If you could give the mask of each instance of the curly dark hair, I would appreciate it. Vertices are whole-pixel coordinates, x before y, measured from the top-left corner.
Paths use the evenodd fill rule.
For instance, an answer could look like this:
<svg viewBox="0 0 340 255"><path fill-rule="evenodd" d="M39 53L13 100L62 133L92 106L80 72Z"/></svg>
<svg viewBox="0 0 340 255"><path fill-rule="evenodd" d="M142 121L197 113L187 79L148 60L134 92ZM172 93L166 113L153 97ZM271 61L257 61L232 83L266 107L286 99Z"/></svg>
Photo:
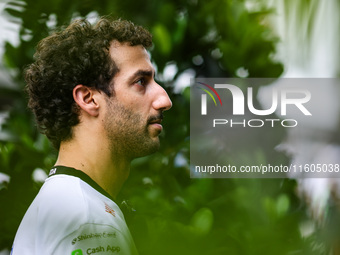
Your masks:
<svg viewBox="0 0 340 255"><path fill-rule="evenodd" d="M112 96L113 90L111 85L113 82L113 78L119 70L109 54L109 48L112 41L116 40L120 42L129 43L131 46L138 45L148 48L152 46L152 36L147 30L128 21L124 20L113 20L106 17L100 19L94 26L84 19L75 21L62 31L56 32L39 42L36 52L34 56L35 60L25 71L26 88L29 95L29 101L28 105L34 113L39 128L48 138L56 148L59 148L61 141L65 141L72 138L72 127L79 123L79 111L72 95L74 87L79 84L94 88Z"/></svg>

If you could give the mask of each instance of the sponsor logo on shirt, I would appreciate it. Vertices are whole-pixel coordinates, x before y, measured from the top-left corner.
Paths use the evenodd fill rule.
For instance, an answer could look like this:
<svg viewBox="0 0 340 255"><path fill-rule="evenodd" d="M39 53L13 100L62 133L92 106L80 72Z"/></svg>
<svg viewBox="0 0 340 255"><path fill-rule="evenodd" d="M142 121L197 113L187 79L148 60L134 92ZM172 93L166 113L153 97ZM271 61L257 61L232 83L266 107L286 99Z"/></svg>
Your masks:
<svg viewBox="0 0 340 255"><path fill-rule="evenodd" d="M77 249L77 250L72 251L71 255L83 255L83 253L81 249Z"/></svg>
<svg viewBox="0 0 340 255"><path fill-rule="evenodd" d="M76 237L72 240L72 245L74 245L78 242L94 238L116 238L116 232L103 232L101 233L97 233L83 234Z"/></svg>
<svg viewBox="0 0 340 255"><path fill-rule="evenodd" d="M118 253L120 252L120 247L118 246L112 246L108 245L106 248L102 246L100 246L93 248L88 248L86 252L86 254L88 254L89 255L103 252Z"/></svg>
<svg viewBox="0 0 340 255"><path fill-rule="evenodd" d="M105 206L105 211L109 213L115 217L115 211L108 205L104 202Z"/></svg>
<svg viewBox="0 0 340 255"><path fill-rule="evenodd" d="M49 177L50 176L56 173L57 168L52 168L49 173Z"/></svg>

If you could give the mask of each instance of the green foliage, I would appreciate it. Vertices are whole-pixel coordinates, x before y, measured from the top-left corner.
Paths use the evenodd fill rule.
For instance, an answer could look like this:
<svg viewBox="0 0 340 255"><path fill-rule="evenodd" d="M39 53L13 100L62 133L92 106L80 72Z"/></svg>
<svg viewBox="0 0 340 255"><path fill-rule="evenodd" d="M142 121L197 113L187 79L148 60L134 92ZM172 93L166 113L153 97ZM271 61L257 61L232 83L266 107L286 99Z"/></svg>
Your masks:
<svg viewBox="0 0 340 255"><path fill-rule="evenodd" d="M110 15L131 20L148 28L153 33L155 46L151 54L160 74L169 63L174 63L179 68L172 81L162 80L173 102L173 108L165 114L164 124L165 131L162 137L162 149L152 156L134 160L131 175L120 195L119 200L127 200L137 210L133 214L126 213L127 220L141 254L184 254L316 254L311 245L319 242L316 237L303 238L298 227L307 219L304 205L295 195L296 182L285 179L190 179L189 146L189 88L180 93L174 93L174 82L185 70L193 69L197 76L216 77L234 77L241 66L248 71L250 77L278 77L283 69L282 65L273 61L271 57L275 50L275 41L268 27L263 25L269 12L265 8L253 13L245 7L245 1L221 0L204 1L200 0L120 1L104 0L100 1L32 0L10 2L6 10L10 19L21 21L20 44L17 48L7 42L4 62L9 70L18 70L13 78L17 87L7 90L1 88L2 97L9 97L10 114L1 131L0 152L0 172L8 174L11 178L8 188L0 190L0 249L10 247L20 220L41 184L33 182L32 175L34 169L41 168L47 171L53 164L56 154L45 138L37 133L31 114L26 111L26 97L22 90L24 85L21 74L25 66L31 62L36 44L54 28L69 23L72 18L96 12L100 15ZM282 138L283 134L281 129L276 134L266 137L259 137L251 133L243 135L252 150L240 153L245 146L243 141L239 148L229 151L227 157L236 165L246 161L285 162L286 157L271 153ZM198 62L192 60L198 55L204 61ZM1 110L9 109L7 105L0 104Z"/></svg>

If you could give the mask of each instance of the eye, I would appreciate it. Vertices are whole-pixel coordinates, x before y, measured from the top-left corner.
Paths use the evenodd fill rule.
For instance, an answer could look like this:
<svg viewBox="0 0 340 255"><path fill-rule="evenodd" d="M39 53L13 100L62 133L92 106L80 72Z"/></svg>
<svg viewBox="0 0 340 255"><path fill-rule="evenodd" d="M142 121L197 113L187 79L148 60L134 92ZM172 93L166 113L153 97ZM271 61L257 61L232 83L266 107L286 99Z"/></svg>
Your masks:
<svg viewBox="0 0 340 255"><path fill-rule="evenodd" d="M141 86L145 86L146 85L146 81L145 78L142 78L138 79L135 83Z"/></svg>

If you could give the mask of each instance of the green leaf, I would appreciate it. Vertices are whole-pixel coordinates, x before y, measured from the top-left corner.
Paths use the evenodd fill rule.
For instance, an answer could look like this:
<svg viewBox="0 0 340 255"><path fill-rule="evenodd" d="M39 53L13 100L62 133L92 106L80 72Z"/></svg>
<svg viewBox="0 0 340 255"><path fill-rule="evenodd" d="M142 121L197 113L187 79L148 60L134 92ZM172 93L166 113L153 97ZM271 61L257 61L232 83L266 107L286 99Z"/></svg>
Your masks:
<svg viewBox="0 0 340 255"><path fill-rule="evenodd" d="M287 195L283 194L281 194L278 198L276 202L276 210L279 217L281 217L285 215L287 213L290 206L290 201Z"/></svg>
<svg viewBox="0 0 340 255"><path fill-rule="evenodd" d="M153 28L152 30L153 34L153 38L155 45L156 49L161 52L162 55L168 56L171 51L172 45L171 38L167 28L164 25L160 24L156 24Z"/></svg>
<svg viewBox="0 0 340 255"><path fill-rule="evenodd" d="M202 235L205 235L209 233L212 228L213 224L213 214L211 210L207 208L201 208L196 212L192 218L191 224L194 228L195 233Z"/></svg>

